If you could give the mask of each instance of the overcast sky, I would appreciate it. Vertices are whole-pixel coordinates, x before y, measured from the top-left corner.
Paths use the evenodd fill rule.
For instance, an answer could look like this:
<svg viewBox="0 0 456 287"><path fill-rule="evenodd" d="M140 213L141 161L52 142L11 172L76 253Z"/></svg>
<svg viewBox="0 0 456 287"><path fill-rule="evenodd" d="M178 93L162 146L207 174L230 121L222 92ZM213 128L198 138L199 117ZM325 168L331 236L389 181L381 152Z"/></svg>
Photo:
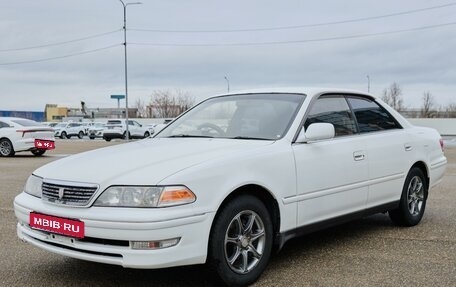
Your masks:
<svg viewBox="0 0 456 287"><path fill-rule="evenodd" d="M154 89L180 89L188 92L198 100L226 91L225 75L229 78L232 90L266 87L291 86L325 86L367 90L367 74L371 80L371 92L378 95L393 81L402 86L406 107L420 107L423 91L430 91L440 106L456 102L456 5L398 16L319 26L315 24L374 17L454 3L450 1L410 0L394 1L336 0L304 1L231 0L227 1L201 0L142 0L143 4L128 6L128 27L128 32L129 88L130 107L139 97L148 102ZM89 108L116 106L116 102L108 97L112 94L124 94L122 7L118 0L20 0L8 1L0 0L0 110L43 110L46 103L53 103L61 106L78 107L82 99ZM367 37L332 40L327 39L411 29L449 23L454 24L431 29ZM33 63L15 64L10 63L38 60L74 54L110 46L111 48L77 56ZM117 31L103 36L64 44L31 49L20 49L79 39L112 31ZM242 30L298 26L310 27L274 30L225 32L229 30ZM266 42L296 42L278 44L239 46L231 44L262 43ZM207 44L215 46L196 46L200 44Z"/></svg>

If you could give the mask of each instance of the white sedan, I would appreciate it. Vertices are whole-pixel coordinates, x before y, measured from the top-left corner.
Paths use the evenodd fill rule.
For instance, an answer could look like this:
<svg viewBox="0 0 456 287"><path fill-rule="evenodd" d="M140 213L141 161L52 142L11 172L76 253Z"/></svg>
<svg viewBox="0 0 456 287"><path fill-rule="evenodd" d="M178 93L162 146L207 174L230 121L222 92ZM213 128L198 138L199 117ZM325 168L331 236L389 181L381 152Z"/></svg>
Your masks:
<svg viewBox="0 0 456 287"><path fill-rule="evenodd" d="M53 129L31 120L21 118L9 117L0 117L0 156L13 156L17 152L29 151L36 156L41 156L48 150L55 148L55 141Z"/></svg>
<svg viewBox="0 0 456 287"><path fill-rule="evenodd" d="M14 207L18 221L17 232L21 239L48 251L76 258L134 268L155 268L206 263L225 284L233 286L247 285L255 281L266 267L273 250L278 250L291 238L328 226L375 213L387 212L394 223L403 226L413 226L419 223L424 213L429 190L442 179L446 166L442 140L436 130L413 126L395 111L374 96L356 91L333 89L280 89L228 94L207 99L179 117L153 138L76 155L53 162L34 171L27 181L23 192L16 197Z"/></svg>

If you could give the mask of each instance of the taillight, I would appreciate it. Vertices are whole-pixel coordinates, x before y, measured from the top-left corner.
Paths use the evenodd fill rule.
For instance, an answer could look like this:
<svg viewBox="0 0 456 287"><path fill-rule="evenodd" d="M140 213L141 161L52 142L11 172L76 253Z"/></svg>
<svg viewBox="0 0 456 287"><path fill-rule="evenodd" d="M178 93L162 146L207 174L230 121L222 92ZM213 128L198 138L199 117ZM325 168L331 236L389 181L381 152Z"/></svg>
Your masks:
<svg viewBox="0 0 456 287"><path fill-rule="evenodd" d="M440 146L443 153L444 150L444 142L442 138L440 138L439 143L440 141Z"/></svg>

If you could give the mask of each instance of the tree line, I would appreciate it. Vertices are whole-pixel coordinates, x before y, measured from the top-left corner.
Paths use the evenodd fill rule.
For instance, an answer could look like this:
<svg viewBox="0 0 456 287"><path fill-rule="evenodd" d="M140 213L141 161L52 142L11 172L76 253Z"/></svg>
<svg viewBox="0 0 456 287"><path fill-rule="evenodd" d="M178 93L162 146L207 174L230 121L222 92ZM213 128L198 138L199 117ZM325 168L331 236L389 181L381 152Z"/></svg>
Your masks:
<svg viewBox="0 0 456 287"><path fill-rule="evenodd" d="M394 82L389 87L384 89L382 93L381 99L386 103L402 114L407 117L435 118L456 118L456 103L452 103L448 105L444 106L438 105L434 97L430 91L423 92L421 99L421 107L417 110L410 109L405 106L403 98L402 89L398 83Z"/></svg>

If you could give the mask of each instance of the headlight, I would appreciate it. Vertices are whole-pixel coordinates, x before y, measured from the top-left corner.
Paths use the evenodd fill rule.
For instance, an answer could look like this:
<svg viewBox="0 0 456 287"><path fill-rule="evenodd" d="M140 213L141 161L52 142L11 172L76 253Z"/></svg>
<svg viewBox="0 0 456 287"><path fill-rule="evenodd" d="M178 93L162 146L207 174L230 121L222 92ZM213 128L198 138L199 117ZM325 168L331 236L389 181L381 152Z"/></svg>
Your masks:
<svg viewBox="0 0 456 287"><path fill-rule="evenodd" d="M196 200L196 196L187 187L183 186L112 186L105 190L98 198L95 202L94 206L125 207L162 207L173 206L191 203Z"/></svg>
<svg viewBox="0 0 456 287"><path fill-rule="evenodd" d="M41 198L42 196L42 182L43 182L42 178L39 177L32 174L27 180L27 181L24 188L24 192L25 192L31 195Z"/></svg>

